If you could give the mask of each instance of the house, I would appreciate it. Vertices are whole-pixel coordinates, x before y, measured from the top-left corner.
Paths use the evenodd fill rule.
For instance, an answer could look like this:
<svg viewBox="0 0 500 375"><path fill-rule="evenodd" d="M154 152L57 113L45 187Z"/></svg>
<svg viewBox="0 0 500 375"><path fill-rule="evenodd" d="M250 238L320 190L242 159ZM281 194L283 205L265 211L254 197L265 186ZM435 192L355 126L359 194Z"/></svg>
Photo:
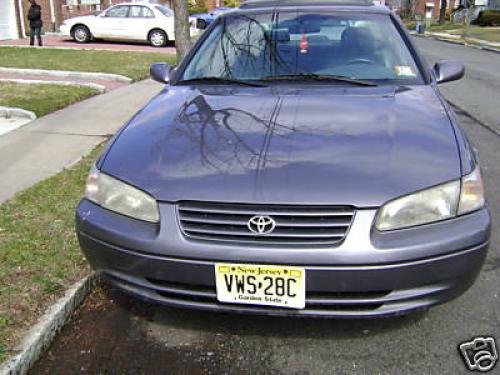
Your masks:
<svg viewBox="0 0 500 375"><path fill-rule="evenodd" d="M21 26L19 14L19 3L15 0L0 0L0 40L11 39L16 38L20 36L22 31Z"/></svg>
<svg viewBox="0 0 500 375"><path fill-rule="evenodd" d="M44 26L44 31L56 31L60 25L65 19L82 15L87 15L107 8L112 5L125 2L144 2L144 0L46 0L37 0L37 2L42 8L42 19ZM26 17L30 5L27 0L0 0L0 36L0 40L11 39L15 39L24 36L29 29L29 23ZM171 5L171 0L150 0L153 2L162 4Z"/></svg>
<svg viewBox="0 0 500 375"><path fill-rule="evenodd" d="M403 0L401 3L404 15L411 17L415 15L419 15L426 19L438 19L441 7L441 0ZM500 0L472 0L469 5L473 7L476 11L476 13L483 9L500 9ZM446 10L447 14L451 14L458 9L462 9L466 7L466 0L447 0L447 6Z"/></svg>
<svg viewBox="0 0 500 375"><path fill-rule="evenodd" d="M152 2L166 5L172 8L172 0L36 0L42 6L42 18L44 25L44 31L56 31L61 24L65 19L82 15L87 15L107 8L112 5L125 2ZM29 32L29 23L26 17L30 5L28 0L0 0L0 40L14 39L25 36L27 31ZM207 8L209 11L224 5L224 0L204 0Z"/></svg>

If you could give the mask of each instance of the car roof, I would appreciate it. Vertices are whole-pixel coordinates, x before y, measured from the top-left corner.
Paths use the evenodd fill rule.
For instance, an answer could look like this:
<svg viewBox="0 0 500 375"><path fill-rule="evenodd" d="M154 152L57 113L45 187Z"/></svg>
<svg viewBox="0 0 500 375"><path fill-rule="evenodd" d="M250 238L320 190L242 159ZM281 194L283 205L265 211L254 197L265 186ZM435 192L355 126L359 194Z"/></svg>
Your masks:
<svg viewBox="0 0 500 375"><path fill-rule="evenodd" d="M389 14L391 11L386 6L374 4L373 0L248 0L244 0L240 7L236 8L237 12L232 11L226 14L232 14L242 12L246 13L246 11L265 9L295 9L300 8L328 10L362 11L374 13L378 13Z"/></svg>
<svg viewBox="0 0 500 375"><path fill-rule="evenodd" d="M312 6L316 5L329 6L374 6L373 0L245 0L240 7L241 8L273 7L294 6Z"/></svg>
<svg viewBox="0 0 500 375"><path fill-rule="evenodd" d="M107 8L109 8L122 5L128 5L126 6L136 5L140 5L149 7L160 6L165 7L169 9L171 9L170 7L164 4L154 3L153 3L146 1L137 1L135 2L127 2L112 4L112 5Z"/></svg>

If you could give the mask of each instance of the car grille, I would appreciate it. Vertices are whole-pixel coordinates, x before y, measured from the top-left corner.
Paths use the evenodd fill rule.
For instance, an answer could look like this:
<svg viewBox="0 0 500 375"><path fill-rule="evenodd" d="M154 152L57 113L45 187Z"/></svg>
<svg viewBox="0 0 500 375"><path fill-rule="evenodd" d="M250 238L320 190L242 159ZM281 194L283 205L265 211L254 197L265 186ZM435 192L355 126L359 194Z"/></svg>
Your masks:
<svg viewBox="0 0 500 375"><path fill-rule="evenodd" d="M352 222L355 212L354 208L349 206L315 206L293 205L264 205L197 202L182 202L177 206L181 229L186 236L192 239L251 243L258 244L276 244L305 246L314 245L339 245L345 237ZM249 229L247 225L249 220L255 216L269 216L275 221L276 225L273 231L267 234L256 234Z"/></svg>

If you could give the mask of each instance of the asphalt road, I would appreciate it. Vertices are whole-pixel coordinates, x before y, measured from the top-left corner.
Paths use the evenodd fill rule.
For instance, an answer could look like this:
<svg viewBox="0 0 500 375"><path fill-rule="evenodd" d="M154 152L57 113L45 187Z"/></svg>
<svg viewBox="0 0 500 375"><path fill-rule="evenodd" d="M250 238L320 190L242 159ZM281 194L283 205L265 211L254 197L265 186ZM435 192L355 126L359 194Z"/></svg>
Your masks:
<svg viewBox="0 0 500 375"><path fill-rule="evenodd" d="M419 38L414 38L418 47L424 54L429 64L433 64L440 59L453 59L463 61L466 67L466 71L464 79L442 85L441 90L450 102L468 112L481 122L491 127L500 135L500 53L477 49L460 45L427 39Z"/></svg>
<svg viewBox="0 0 500 375"><path fill-rule="evenodd" d="M66 327L45 356L32 370L32 374L109 373L179 373L320 374L469 374L459 355L458 344L479 335L493 335L497 340L497 349L500 342L500 232L494 229L489 255L478 280L468 292L461 297L444 305L432 308L426 313L397 318L373 320L330 320L286 319L252 316L236 316L180 310L147 304L128 297L115 290L108 291L101 289L95 291ZM500 137L462 112L459 120L472 141L479 150L482 160L489 203L493 217L493 227L497 228L500 218L500 165L498 157ZM424 48L433 51L450 49L461 55L476 54L476 50L423 41ZM473 97L491 96L490 86L499 85L499 77L493 83L476 86ZM491 53L484 56L486 66L494 68L489 61L499 57ZM474 106L470 104L465 106L468 111ZM443 54L444 59L456 57ZM485 71L484 75L499 73ZM498 363L494 372L500 372Z"/></svg>

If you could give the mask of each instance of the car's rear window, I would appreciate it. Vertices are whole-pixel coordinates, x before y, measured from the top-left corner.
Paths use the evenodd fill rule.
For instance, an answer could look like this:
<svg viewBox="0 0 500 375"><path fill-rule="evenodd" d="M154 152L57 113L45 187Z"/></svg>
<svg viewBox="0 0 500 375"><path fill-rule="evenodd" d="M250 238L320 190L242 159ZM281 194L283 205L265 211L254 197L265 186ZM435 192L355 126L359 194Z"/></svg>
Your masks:
<svg viewBox="0 0 500 375"><path fill-rule="evenodd" d="M250 80L257 80L272 76L308 74L327 75L338 75L351 78L391 83L419 84L423 82L416 64L400 33L388 15L354 12L311 13L307 12L287 12L272 14L237 14L221 18L187 65L182 78L186 80L207 77L215 77Z"/></svg>
<svg viewBox="0 0 500 375"><path fill-rule="evenodd" d="M155 5L156 9L158 10L164 15L168 17L174 16L173 15L173 11L169 8L165 6L161 5Z"/></svg>

